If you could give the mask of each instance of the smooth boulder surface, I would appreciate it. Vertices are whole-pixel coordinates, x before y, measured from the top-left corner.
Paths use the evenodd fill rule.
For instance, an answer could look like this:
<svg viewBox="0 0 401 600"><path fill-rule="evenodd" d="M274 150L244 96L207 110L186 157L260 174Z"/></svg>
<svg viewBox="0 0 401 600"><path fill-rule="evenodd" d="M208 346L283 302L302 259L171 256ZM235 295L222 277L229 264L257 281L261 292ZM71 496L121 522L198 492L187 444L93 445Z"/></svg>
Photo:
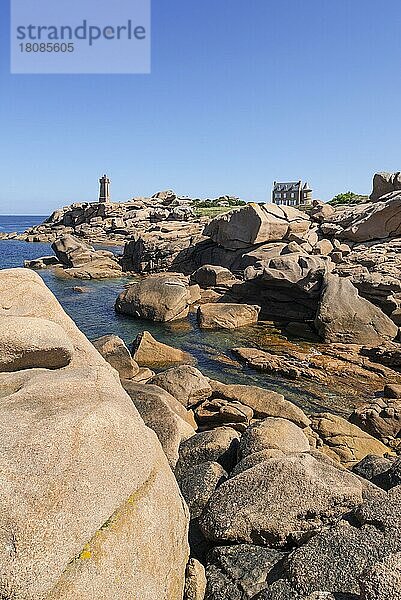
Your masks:
<svg viewBox="0 0 401 600"><path fill-rule="evenodd" d="M384 340L392 340L397 336L398 328L389 317L378 308L367 300L359 296L358 291L349 279L339 277L328 273L325 278L318 311L315 320L315 327L325 343L339 343L377 345Z"/></svg>
<svg viewBox="0 0 401 600"><path fill-rule="evenodd" d="M197 369L190 365L182 365L162 372L152 378L151 383L164 389L178 400L184 407L189 408L210 397L213 392L207 378Z"/></svg>
<svg viewBox="0 0 401 600"><path fill-rule="evenodd" d="M310 221L306 214L301 212L294 208L285 206L281 207L274 204L259 205L254 203L250 203L243 207L229 212L212 220L204 229L204 235L211 238L214 242L223 247L232 250L243 248L261 243L282 240L292 233L301 235L307 232L310 225Z"/></svg>
<svg viewBox="0 0 401 600"><path fill-rule="evenodd" d="M155 339L149 332L145 331L137 335L132 347L132 354L135 361L142 367L158 367L176 365L180 363L187 363L192 361L191 356L185 352L181 350L160 342Z"/></svg>
<svg viewBox="0 0 401 600"><path fill-rule="evenodd" d="M0 371L13 371L36 368L58 369L66 366L71 362L74 352L74 346L62 327L47 319L35 317L28 318L23 316L9 316L3 312L0 316Z"/></svg>
<svg viewBox="0 0 401 600"><path fill-rule="evenodd" d="M191 276L191 282L198 284L202 288L214 287L232 283L235 278L231 271L221 266L205 265L195 271Z"/></svg>
<svg viewBox="0 0 401 600"><path fill-rule="evenodd" d="M191 301L191 296L189 288L182 278L172 274L167 274L149 277L141 281L132 284L118 296L115 306L116 311L125 314L140 318L158 322L167 322L185 318L188 314Z"/></svg>
<svg viewBox="0 0 401 600"><path fill-rule="evenodd" d="M335 522L345 513L362 502L363 494L363 485L356 476L336 468L307 454L297 454L265 461L224 482L212 496L201 518L201 526L206 538L219 542L244 543L253 543L278 547L285 546L292 536L300 537L310 534L324 526Z"/></svg>
<svg viewBox="0 0 401 600"><path fill-rule="evenodd" d="M252 454L265 450L280 450L285 453L297 453L308 452L310 448L308 439L301 429L290 421L280 418L268 418L249 426L242 436L239 449L239 456L241 460Z"/></svg>
<svg viewBox="0 0 401 600"><path fill-rule="evenodd" d="M130 353L123 340L117 336L113 335L106 335L94 341L93 344L106 361L119 373L121 379L131 379L139 373L139 366L132 358Z"/></svg>
<svg viewBox="0 0 401 600"><path fill-rule="evenodd" d="M195 434L196 423L194 422L193 418L177 400L167 392L155 385L135 383L131 381L123 381L124 388L131 398L134 404L145 423L149 427L155 432L162 446L171 467L174 468L178 459L178 450L181 442L189 438Z"/></svg>
<svg viewBox="0 0 401 600"><path fill-rule="evenodd" d="M127 600L136 597L152 600L181 600L188 552L187 537L188 518L178 488L156 436L144 424L131 400L121 387L118 376L70 319L37 274L24 268L0 271L0 317L37 318L45 319L62 328L75 349L71 362L64 368L55 370L35 369L0 374L1 415L0 456L2 475L0 485L0 588L5 598L60 600L83 600L89 597Z"/></svg>
<svg viewBox="0 0 401 600"><path fill-rule="evenodd" d="M258 320L258 316L260 311L260 307L255 305L236 304L211 303L202 305L198 309L198 322L201 329L235 329L239 327L255 324Z"/></svg>

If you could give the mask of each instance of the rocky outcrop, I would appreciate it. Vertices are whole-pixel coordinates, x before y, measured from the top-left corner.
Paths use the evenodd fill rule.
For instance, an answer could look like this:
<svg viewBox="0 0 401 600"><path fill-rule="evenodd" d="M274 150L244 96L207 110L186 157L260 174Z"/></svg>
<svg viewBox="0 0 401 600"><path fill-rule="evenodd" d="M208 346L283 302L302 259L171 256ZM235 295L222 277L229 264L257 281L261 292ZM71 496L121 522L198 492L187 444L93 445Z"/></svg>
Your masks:
<svg viewBox="0 0 401 600"><path fill-rule="evenodd" d="M352 282L362 296L382 309L397 325L401 325L401 241L398 237L387 240L366 242L354 245L351 253L342 257L341 263L337 264L335 272L343 277L350 277Z"/></svg>
<svg viewBox="0 0 401 600"><path fill-rule="evenodd" d="M29 369L0 373L1 417L1 467L0 500L1 510L0 589L5 597L57 600L81 599L91 597L125 599L129 597L171 600L182 599L185 566L187 561L187 515L170 469L155 435L144 424L131 400L122 389L116 374L63 311L57 301L34 272L21 269L0 272L0 319L21 319L21 330L35 318L53 323L55 331L63 330L63 339L75 350L64 368L46 369L44 364L31 364Z"/></svg>
<svg viewBox="0 0 401 600"><path fill-rule="evenodd" d="M192 362L191 356L187 353L181 350L160 342L155 339L149 332L145 331L137 335L132 346L132 354L135 361L142 367L166 367L179 364Z"/></svg>
<svg viewBox="0 0 401 600"><path fill-rule="evenodd" d="M192 302L191 288L188 285L186 279L174 274L166 274L152 276L138 282L133 283L118 296L115 306L116 311L128 315L153 321L165 322L172 321L184 318L188 315L189 307Z"/></svg>
<svg viewBox="0 0 401 600"><path fill-rule="evenodd" d="M328 413L322 413L311 416L311 425L312 431L317 435L317 446L323 453L347 467L350 467L358 462L366 456L372 454L379 456L383 456L390 452L391 449L355 425L347 421L342 417Z"/></svg>
<svg viewBox="0 0 401 600"><path fill-rule="evenodd" d="M199 306L197 316L200 329L234 329L245 326L255 324L258 320L258 316L260 311L260 307L255 305L239 304L210 303Z"/></svg>
<svg viewBox="0 0 401 600"><path fill-rule="evenodd" d="M385 195L389 194L389 193L401 190L401 173L399 172L391 173L385 172L381 172L375 174L373 178L373 190L370 196L371 201L375 202Z"/></svg>
<svg viewBox="0 0 401 600"><path fill-rule="evenodd" d="M360 297L357 290L349 280L335 275L325 275L321 299L315 321L316 328L322 339L327 343L339 343L375 345L384 339L391 340L398 335L398 327L378 308L365 299Z"/></svg>
<svg viewBox="0 0 401 600"><path fill-rule="evenodd" d="M394 192L383 197L378 202L360 205L341 211L334 216L330 218L330 222L342 228L336 234L336 238L358 243L380 239L385 239L401 235L401 196L400 192Z"/></svg>
<svg viewBox="0 0 401 600"><path fill-rule="evenodd" d="M324 275L334 267L326 257L305 255L297 253L272 258L265 264L258 264L254 267L248 267L245 271L245 283L240 286L233 286L233 294L241 294L244 299L255 300L261 307L261 318L277 318L301 321L314 319L320 298Z"/></svg>
<svg viewBox="0 0 401 600"><path fill-rule="evenodd" d="M84 279L100 279L112 277L120 277L123 272L116 258L112 252L101 250L96 250L82 241L69 234L64 234L57 238L52 245L57 258L64 267L66 272L69 276Z"/></svg>
<svg viewBox="0 0 401 600"><path fill-rule="evenodd" d="M388 444L397 445L401 442L401 399L378 398L368 403L364 403L356 408L352 413L350 417L350 421L356 424L364 431Z"/></svg>
<svg viewBox="0 0 401 600"><path fill-rule="evenodd" d="M136 232L133 239L126 242L121 263L124 271L139 273L152 273L171 270L186 271L183 267L184 257L189 249L198 243L203 239L202 232L208 219L201 218L197 221L185 222L164 222L160 225L152 226L149 230L143 231L140 235Z"/></svg>
<svg viewBox="0 0 401 600"><path fill-rule="evenodd" d="M244 248L257 244L288 239L291 234L302 235L306 233L310 226L309 218L303 213L294 208L285 206L280 207L274 204L259 205L252 203L240 209L232 211L213 220L205 227L204 235L211 238L215 243L230 250L235 250L239 248Z"/></svg>
<svg viewBox="0 0 401 600"><path fill-rule="evenodd" d="M313 206L309 213L311 219L320 223L321 223L327 220L335 214L335 209L329 204L322 202L316 201L313 202Z"/></svg>

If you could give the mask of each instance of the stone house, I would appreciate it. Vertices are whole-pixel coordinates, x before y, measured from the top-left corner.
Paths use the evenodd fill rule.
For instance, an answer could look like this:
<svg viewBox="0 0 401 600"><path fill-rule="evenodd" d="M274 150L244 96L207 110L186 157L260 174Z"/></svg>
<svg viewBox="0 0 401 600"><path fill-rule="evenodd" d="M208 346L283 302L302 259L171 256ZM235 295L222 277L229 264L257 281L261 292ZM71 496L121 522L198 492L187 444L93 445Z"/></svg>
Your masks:
<svg viewBox="0 0 401 600"><path fill-rule="evenodd" d="M287 205L291 206L308 205L312 205L312 190L306 182L299 181L295 182L277 182L275 181L273 185L272 198L272 202L279 205Z"/></svg>

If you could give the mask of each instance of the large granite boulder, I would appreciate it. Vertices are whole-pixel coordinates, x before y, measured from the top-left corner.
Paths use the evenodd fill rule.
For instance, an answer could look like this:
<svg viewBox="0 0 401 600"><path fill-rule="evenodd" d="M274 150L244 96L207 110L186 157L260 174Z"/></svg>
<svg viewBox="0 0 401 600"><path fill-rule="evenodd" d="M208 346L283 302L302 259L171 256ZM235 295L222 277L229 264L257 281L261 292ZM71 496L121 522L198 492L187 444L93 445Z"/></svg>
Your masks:
<svg viewBox="0 0 401 600"><path fill-rule="evenodd" d="M373 178L373 190L370 196L370 200L374 202L378 200L383 196L393 192L401 190L401 172L395 172L391 173L387 172L381 172L375 174Z"/></svg>
<svg viewBox="0 0 401 600"><path fill-rule="evenodd" d="M218 485L227 479L227 474L223 468L219 463L212 461L206 461L192 467L185 471L177 472L177 478L181 491L189 509L191 519L196 519L201 515L208 501Z"/></svg>
<svg viewBox="0 0 401 600"><path fill-rule="evenodd" d="M158 374L150 382L164 389L178 400L184 407L189 408L210 397L212 393L212 389L207 378L197 369L190 365L183 365L169 369Z"/></svg>
<svg viewBox="0 0 401 600"><path fill-rule="evenodd" d="M359 243L371 240L382 239L398 236L401 234L401 192L394 192L383 197L376 202L355 207L353 211L349 210L339 214L334 217L335 223L343 228L336 236L341 239Z"/></svg>
<svg viewBox="0 0 401 600"><path fill-rule="evenodd" d="M149 277L141 281L133 283L118 296L115 306L116 311L136 317L158 322L167 322L184 318L188 315L191 298L189 287L180 276L166 274Z"/></svg>
<svg viewBox="0 0 401 600"><path fill-rule="evenodd" d="M228 269L221 266L205 265L195 271L191 276L191 282L198 284L202 288L207 288L231 284L235 279L234 275Z"/></svg>
<svg viewBox="0 0 401 600"><path fill-rule="evenodd" d="M192 361L191 357L188 353L158 341L148 331L144 331L137 336L132 345L132 354L135 361L142 367L166 367L183 363L187 363Z"/></svg>
<svg viewBox="0 0 401 600"><path fill-rule="evenodd" d="M391 319L377 307L365 299L360 297L357 290L350 280L331 274L326 274L318 310L315 320L315 326L319 334L326 343L333 343L364 344L372 346L377 345L383 340L392 340L398 335L398 329Z"/></svg>
<svg viewBox="0 0 401 600"><path fill-rule="evenodd" d="M139 366L132 358L129 350L122 339L114 335L107 335L97 339L93 343L95 347L107 362L118 372L121 379L131 379L139 373Z"/></svg>
<svg viewBox="0 0 401 600"><path fill-rule="evenodd" d="M171 467L174 468L178 460L178 450L181 442L186 440L195 434L195 430L196 424L191 414L172 396L167 392L155 385L135 383L124 379L123 384L125 390L129 395L142 418L147 426L151 428L156 434L162 446Z"/></svg>
<svg viewBox="0 0 401 600"><path fill-rule="evenodd" d="M295 253L283 255L269 259L267 263L260 262L245 269L245 280L244 284L233 287L233 292L239 295L242 291L243 301L256 302L261 306L261 319L268 319L279 318L296 321L313 320L317 309L322 289L323 279L326 273L335 267L328 257Z"/></svg>
<svg viewBox="0 0 401 600"><path fill-rule="evenodd" d="M318 442L318 446L323 453L347 467L351 467L369 454L374 454L378 456L383 456L392 451L390 448L358 427L354 424L349 422L340 416L328 413L321 413L311 416L311 427L317 438Z"/></svg>
<svg viewBox="0 0 401 600"><path fill-rule="evenodd" d="M95 251L93 247L78 239L74 236L70 234L65 234L58 237L51 246L59 261L66 267L79 267L91 261Z"/></svg>
<svg viewBox="0 0 401 600"><path fill-rule="evenodd" d="M270 418L254 423L246 430L242 436L239 449L239 458L242 459L252 454L265 450L269 450L273 449L280 450L285 453L297 453L308 452L310 448L308 440L302 429L290 421L280 418Z"/></svg>
<svg viewBox="0 0 401 600"><path fill-rule="evenodd" d="M208 462L219 463L225 471L230 472L236 463L238 446L240 437L238 433L232 429L227 427L220 427L213 430L198 433L182 443L179 450L179 460L175 470L177 478L185 477L188 472L203 463Z"/></svg>
<svg viewBox="0 0 401 600"><path fill-rule="evenodd" d="M198 321L200 329L209 329L213 330L222 329L234 329L245 326L255 324L258 320L258 316L260 311L260 307L256 305L225 303L210 303L199 306L197 314Z"/></svg>
<svg viewBox="0 0 401 600"><path fill-rule="evenodd" d="M204 235L211 238L215 243L225 248L233 250L267 242L284 240L292 233L303 236L309 229L310 221L308 216L294 208L285 206L281 207L274 204L259 205L252 203L238 209L231 211L212 220L204 229Z"/></svg>
<svg viewBox="0 0 401 600"><path fill-rule="evenodd" d="M241 473L219 486L209 501L201 518L201 526L206 538L220 542L238 543L242 542L281 547L286 545L292 539L307 536L323 527L336 522L341 516L363 501L363 484L356 476L341 470L322 460L318 460L309 454L294 454L265 461Z"/></svg>
<svg viewBox="0 0 401 600"><path fill-rule="evenodd" d="M117 375L64 312L40 277L27 269L12 269L0 272L0 317L26 319L27 326L32 319L46 319L62 329L74 348L72 359L66 367L52 370L38 368L0 373L1 416L0 451L1 470L0 495L0 591L5 598L64 600L91 598L113 598L120 600L136 597L152 600L182 600L187 553L187 515L175 481L156 436L144 424L131 400L122 389Z"/></svg>

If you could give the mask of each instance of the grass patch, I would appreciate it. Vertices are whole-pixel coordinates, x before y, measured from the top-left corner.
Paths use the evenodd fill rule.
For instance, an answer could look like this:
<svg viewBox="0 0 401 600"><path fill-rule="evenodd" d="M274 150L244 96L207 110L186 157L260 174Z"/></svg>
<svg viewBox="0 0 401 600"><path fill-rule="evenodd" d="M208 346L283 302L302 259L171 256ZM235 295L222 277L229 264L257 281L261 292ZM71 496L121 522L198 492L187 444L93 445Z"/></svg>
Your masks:
<svg viewBox="0 0 401 600"><path fill-rule="evenodd" d="M215 217L233 210L234 207L222 207L218 206L220 207L197 208L195 208L195 213L197 217Z"/></svg>

